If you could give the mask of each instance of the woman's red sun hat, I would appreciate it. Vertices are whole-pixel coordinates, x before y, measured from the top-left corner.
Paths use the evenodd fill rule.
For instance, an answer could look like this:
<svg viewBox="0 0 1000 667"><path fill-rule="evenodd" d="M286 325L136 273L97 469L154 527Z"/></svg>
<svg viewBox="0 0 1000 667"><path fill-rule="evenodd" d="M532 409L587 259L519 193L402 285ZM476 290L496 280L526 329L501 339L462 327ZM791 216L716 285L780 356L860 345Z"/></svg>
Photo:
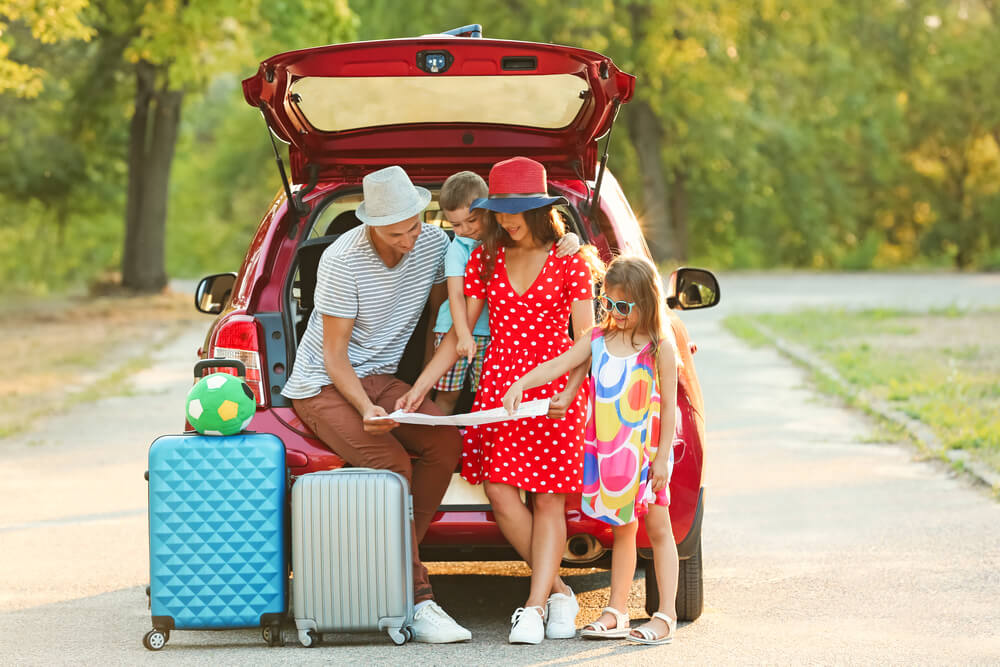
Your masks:
<svg viewBox="0 0 1000 667"><path fill-rule="evenodd" d="M547 192L547 181L546 170L542 164L528 158L519 156L494 164L489 175L489 194L487 198L478 198L471 203L469 209L484 209L506 213L521 213L525 211L555 204L569 204L563 196L550 197Z"/></svg>

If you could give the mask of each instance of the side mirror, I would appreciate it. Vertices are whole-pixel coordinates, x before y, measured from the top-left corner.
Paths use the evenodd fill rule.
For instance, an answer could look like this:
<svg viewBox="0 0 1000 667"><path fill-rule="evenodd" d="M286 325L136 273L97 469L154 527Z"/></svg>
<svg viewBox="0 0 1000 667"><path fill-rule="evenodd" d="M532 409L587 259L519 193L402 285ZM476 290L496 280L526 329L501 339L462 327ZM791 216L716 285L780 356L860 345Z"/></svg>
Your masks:
<svg viewBox="0 0 1000 667"><path fill-rule="evenodd" d="M672 309L687 310L712 307L718 304L720 300L720 293L717 279L711 272L701 269L684 267L678 269L671 274L669 279L666 299L668 307Z"/></svg>
<svg viewBox="0 0 1000 667"><path fill-rule="evenodd" d="M210 275L202 279L195 290L195 306L198 311L209 314L217 314L221 312L229 300L238 274L230 272Z"/></svg>

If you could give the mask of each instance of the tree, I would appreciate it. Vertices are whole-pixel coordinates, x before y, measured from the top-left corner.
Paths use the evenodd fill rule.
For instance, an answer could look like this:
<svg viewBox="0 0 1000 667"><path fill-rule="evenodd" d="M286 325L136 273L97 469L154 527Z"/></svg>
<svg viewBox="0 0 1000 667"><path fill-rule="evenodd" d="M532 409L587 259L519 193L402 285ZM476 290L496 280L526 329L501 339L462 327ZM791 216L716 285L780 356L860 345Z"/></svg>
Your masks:
<svg viewBox="0 0 1000 667"><path fill-rule="evenodd" d="M275 46L275 38L295 34L303 47L319 40L343 39L352 27L352 18L345 1L333 2L305 0L295 3L242 2L238 0L210 3L178 3L173 0L153 0L140 6L105 1L93 15L101 38L123 44L121 65L134 71L134 99L129 131L127 200L125 210L125 237L122 261L122 286L139 291L157 291L166 285L164 243L169 181L184 97L201 91L219 74L250 64L257 46Z"/></svg>
<svg viewBox="0 0 1000 667"><path fill-rule="evenodd" d="M1000 5L989 1L980 3L950 3L941 14L925 14L922 49L915 59L917 75L906 107L911 134L908 156L915 173L913 212L910 216L914 250L949 256L957 268L970 268L986 258L1000 242L1000 107L995 92L1000 86L1000 75L994 63L995 45L1000 35Z"/></svg>
<svg viewBox="0 0 1000 667"><path fill-rule="evenodd" d="M74 40L89 40L93 35L93 29L81 22L81 13L87 6L89 0L0 0L0 93L11 92L19 97L28 98L37 97L42 90L46 73L43 68L11 59L12 42L7 28L14 22L19 22L28 27L32 38L43 44L49 45Z"/></svg>
<svg viewBox="0 0 1000 667"><path fill-rule="evenodd" d="M434 3L431 8L403 8L386 0L373 0L360 7L362 35L368 38L400 37L474 22L483 23L487 37L561 43L590 49L609 55L622 69L637 76L636 96L620 113L610 163L630 193L654 256L660 259L685 259L689 253L690 184L705 164L717 161L727 140L720 141L719 122L729 116L733 104L722 81L732 74L733 64L725 49L731 38L724 33L732 28L737 10L720 9L707 0L671 4L665 0L631 0L621 3L604 0L536 0L532 2L482 3L473 7L455 0ZM721 45L709 54L705 45Z"/></svg>

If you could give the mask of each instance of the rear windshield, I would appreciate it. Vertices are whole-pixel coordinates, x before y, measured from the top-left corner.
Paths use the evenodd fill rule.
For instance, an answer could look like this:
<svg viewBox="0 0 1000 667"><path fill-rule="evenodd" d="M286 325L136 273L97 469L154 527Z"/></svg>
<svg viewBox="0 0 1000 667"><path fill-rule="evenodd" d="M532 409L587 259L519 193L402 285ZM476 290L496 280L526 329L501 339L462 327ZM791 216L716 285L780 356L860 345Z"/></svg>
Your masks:
<svg viewBox="0 0 1000 667"><path fill-rule="evenodd" d="M521 75L496 76L342 77L302 77L291 85L290 92L307 122L319 131L335 132L368 127L420 123L478 123L519 126L553 130L569 126L585 104L589 87L584 79L573 74Z"/></svg>
<svg viewBox="0 0 1000 667"><path fill-rule="evenodd" d="M322 203L313 218L309 239L332 235L337 235L359 224L353 213L363 200L362 192L353 192L346 194L339 194ZM452 228L438 202L439 188L432 188L432 200L422 214L423 222L441 228L453 237ZM584 244L589 241L589 235L583 229L578 215L571 207L560 205L555 207L562 213L567 232L575 232Z"/></svg>

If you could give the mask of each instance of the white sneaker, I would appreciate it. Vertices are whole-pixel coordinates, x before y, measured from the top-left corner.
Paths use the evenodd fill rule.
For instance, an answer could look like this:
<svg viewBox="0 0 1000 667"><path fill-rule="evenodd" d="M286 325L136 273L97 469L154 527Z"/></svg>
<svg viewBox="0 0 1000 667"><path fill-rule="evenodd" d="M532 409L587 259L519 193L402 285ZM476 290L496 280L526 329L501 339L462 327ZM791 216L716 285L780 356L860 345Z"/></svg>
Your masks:
<svg viewBox="0 0 1000 667"><path fill-rule="evenodd" d="M568 595L556 593L549 596L547 603L547 621L545 629L545 636L550 639L563 639L576 637L576 618L579 611L579 605L571 588Z"/></svg>
<svg viewBox="0 0 1000 667"><path fill-rule="evenodd" d="M429 603L421 606L415 613L413 623L410 627L414 641L426 643L439 644L467 641L471 639L471 631L461 626L452 618L434 601L430 601Z"/></svg>
<svg viewBox="0 0 1000 667"><path fill-rule="evenodd" d="M544 621L542 616L543 608L536 606L517 608L511 618L512 628L509 635L509 642L513 644L537 644L541 642L545 635Z"/></svg>

